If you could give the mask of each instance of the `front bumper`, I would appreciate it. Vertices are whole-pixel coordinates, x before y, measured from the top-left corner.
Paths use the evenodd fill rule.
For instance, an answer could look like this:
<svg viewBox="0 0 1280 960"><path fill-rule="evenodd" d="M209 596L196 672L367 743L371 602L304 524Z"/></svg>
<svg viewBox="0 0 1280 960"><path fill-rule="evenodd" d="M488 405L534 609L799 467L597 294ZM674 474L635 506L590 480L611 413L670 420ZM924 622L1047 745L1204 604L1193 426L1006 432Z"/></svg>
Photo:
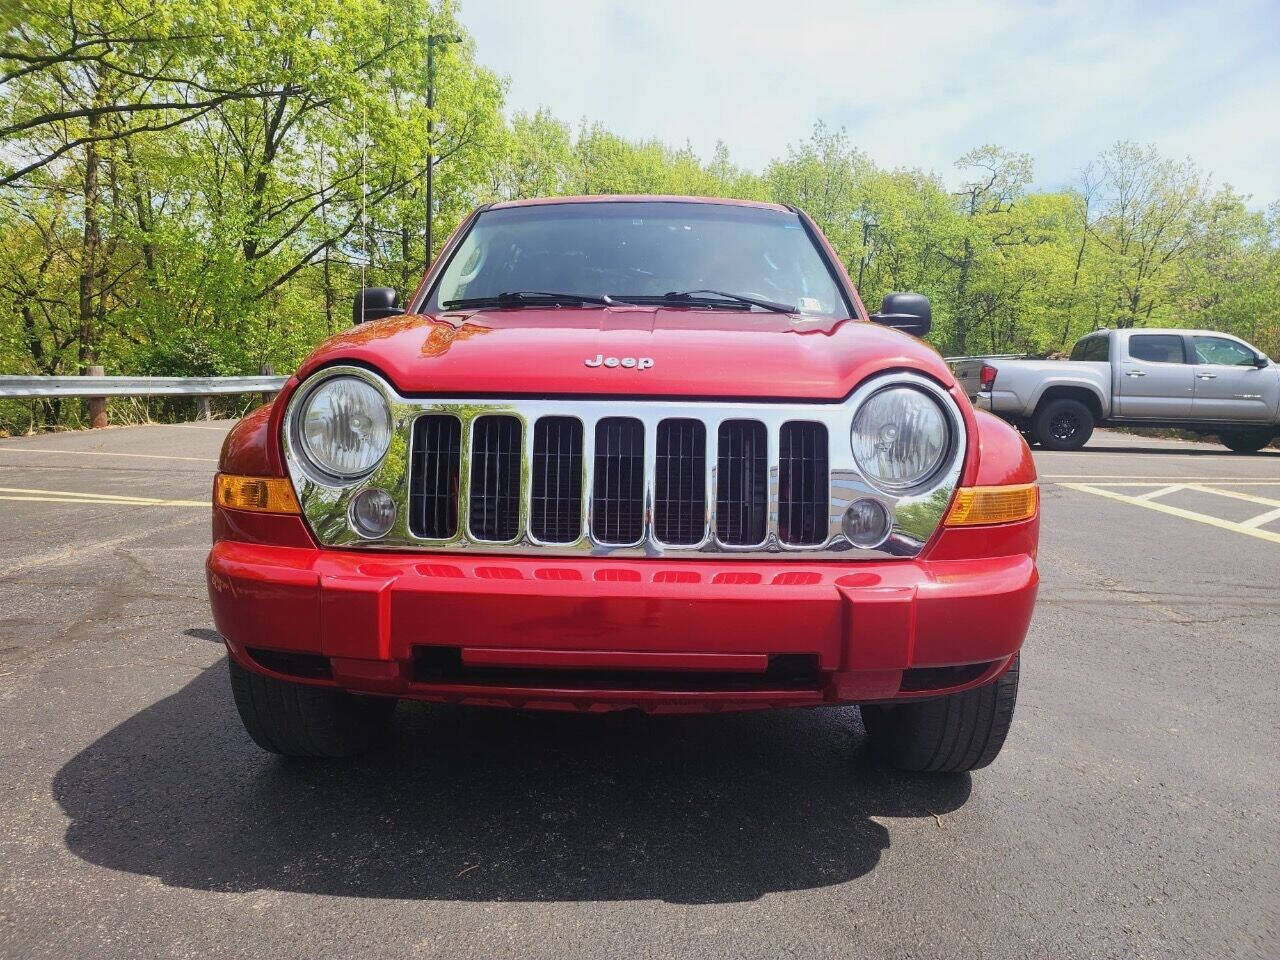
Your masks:
<svg viewBox="0 0 1280 960"><path fill-rule="evenodd" d="M567 559L364 553L220 541L206 563L214 620L235 660L258 672L365 693L494 705L599 710L633 707L666 712L882 700L950 692L990 680L1003 670L1022 644L1032 613L1038 578L1033 558L1025 554L973 560L844 562Z"/></svg>

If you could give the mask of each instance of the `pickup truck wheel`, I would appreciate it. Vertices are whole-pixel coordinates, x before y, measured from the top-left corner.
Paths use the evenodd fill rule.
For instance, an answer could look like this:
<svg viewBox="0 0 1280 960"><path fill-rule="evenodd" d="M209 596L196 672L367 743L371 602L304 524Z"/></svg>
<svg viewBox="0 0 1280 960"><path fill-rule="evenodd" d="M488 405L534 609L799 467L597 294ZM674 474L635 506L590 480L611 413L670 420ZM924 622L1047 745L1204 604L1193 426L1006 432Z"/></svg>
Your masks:
<svg viewBox="0 0 1280 960"><path fill-rule="evenodd" d="M1047 450L1068 451L1081 449L1090 438L1095 425L1092 413L1086 405L1074 399L1063 398L1049 401L1038 410L1033 421L1032 432L1039 444Z"/></svg>
<svg viewBox="0 0 1280 960"><path fill-rule="evenodd" d="M388 698L360 697L339 690L311 685L286 682L249 671L229 659L231 682L235 702L246 731L258 746L267 751L291 757L324 758L348 757L363 752L386 725L395 707L396 700Z"/></svg>
<svg viewBox="0 0 1280 960"><path fill-rule="evenodd" d="M1232 451L1243 453L1256 453L1271 442L1274 433L1268 428L1257 428L1231 431L1225 431L1219 435L1220 441Z"/></svg>
<svg viewBox="0 0 1280 960"><path fill-rule="evenodd" d="M885 762L900 769L917 772L958 773L988 766L998 754L1006 738L1013 717L1019 677L1019 659L1016 655L1011 665L999 678L979 687L930 700L862 706L861 712L871 748Z"/></svg>

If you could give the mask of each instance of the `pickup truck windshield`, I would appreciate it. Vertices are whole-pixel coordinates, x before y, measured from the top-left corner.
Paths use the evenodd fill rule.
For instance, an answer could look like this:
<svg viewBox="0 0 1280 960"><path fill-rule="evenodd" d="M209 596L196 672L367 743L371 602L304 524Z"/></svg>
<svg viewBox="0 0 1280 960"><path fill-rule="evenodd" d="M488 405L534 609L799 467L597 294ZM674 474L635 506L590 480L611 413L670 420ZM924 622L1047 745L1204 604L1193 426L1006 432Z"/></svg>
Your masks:
<svg viewBox="0 0 1280 960"><path fill-rule="evenodd" d="M483 212L453 254L424 309L435 312L459 301L491 301L508 309L526 305L578 307L606 297L624 302L753 309L750 304L729 297L751 298L818 316L847 317L850 312L825 260L795 213L748 206L654 201L566 203L504 208ZM538 291L557 291L551 299L530 294Z"/></svg>

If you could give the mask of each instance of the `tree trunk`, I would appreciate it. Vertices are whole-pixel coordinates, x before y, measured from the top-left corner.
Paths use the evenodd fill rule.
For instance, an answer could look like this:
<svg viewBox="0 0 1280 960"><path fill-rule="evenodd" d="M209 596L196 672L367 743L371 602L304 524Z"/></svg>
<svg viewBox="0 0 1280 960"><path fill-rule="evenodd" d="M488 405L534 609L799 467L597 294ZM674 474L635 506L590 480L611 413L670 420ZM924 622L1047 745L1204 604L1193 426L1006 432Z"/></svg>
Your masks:
<svg viewBox="0 0 1280 960"><path fill-rule="evenodd" d="M954 349L958 355L965 355L967 348L967 339L969 331L968 281L974 255L971 241L966 237L963 246L963 258L960 265L956 300L957 306L954 329Z"/></svg>
<svg viewBox="0 0 1280 960"><path fill-rule="evenodd" d="M400 271L401 275L400 288L402 292L407 291L409 286L409 273L410 239L408 224L406 223L401 225L400 234L401 258Z"/></svg>
<svg viewBox="0 0 1280 960"><path fill-rule="evenodd" d="M91 138L85 147L85 159L83 175L83 205L84 209L81 260L79 274L78 318L79 326L78 358L82 369L98 362L95 323L95 289L98 272L97 259L101 237L98 214L99 188L99 155L96 143ZM100 119L94 114L88 118L88 137L97 136Z"/></svg>

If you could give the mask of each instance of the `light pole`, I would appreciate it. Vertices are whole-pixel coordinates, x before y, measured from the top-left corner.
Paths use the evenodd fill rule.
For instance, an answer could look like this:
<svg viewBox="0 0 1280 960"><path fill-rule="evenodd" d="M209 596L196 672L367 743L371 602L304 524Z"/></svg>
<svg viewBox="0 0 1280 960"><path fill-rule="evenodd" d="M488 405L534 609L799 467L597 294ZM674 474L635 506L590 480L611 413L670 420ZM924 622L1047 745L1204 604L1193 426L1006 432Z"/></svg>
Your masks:
<svg viewBox="0 0 1280 960"><path fill-rule="evenodd" d="M425 246L424 251L424 268L430 264L432 255L433 185L434 150L435 67L434 50L437 45L461 42L462 38L452 34L432 34L427 37L428 51L428 66L427 106L429 113L427 123L426 182L425 186L426 202Z"/></svg>

